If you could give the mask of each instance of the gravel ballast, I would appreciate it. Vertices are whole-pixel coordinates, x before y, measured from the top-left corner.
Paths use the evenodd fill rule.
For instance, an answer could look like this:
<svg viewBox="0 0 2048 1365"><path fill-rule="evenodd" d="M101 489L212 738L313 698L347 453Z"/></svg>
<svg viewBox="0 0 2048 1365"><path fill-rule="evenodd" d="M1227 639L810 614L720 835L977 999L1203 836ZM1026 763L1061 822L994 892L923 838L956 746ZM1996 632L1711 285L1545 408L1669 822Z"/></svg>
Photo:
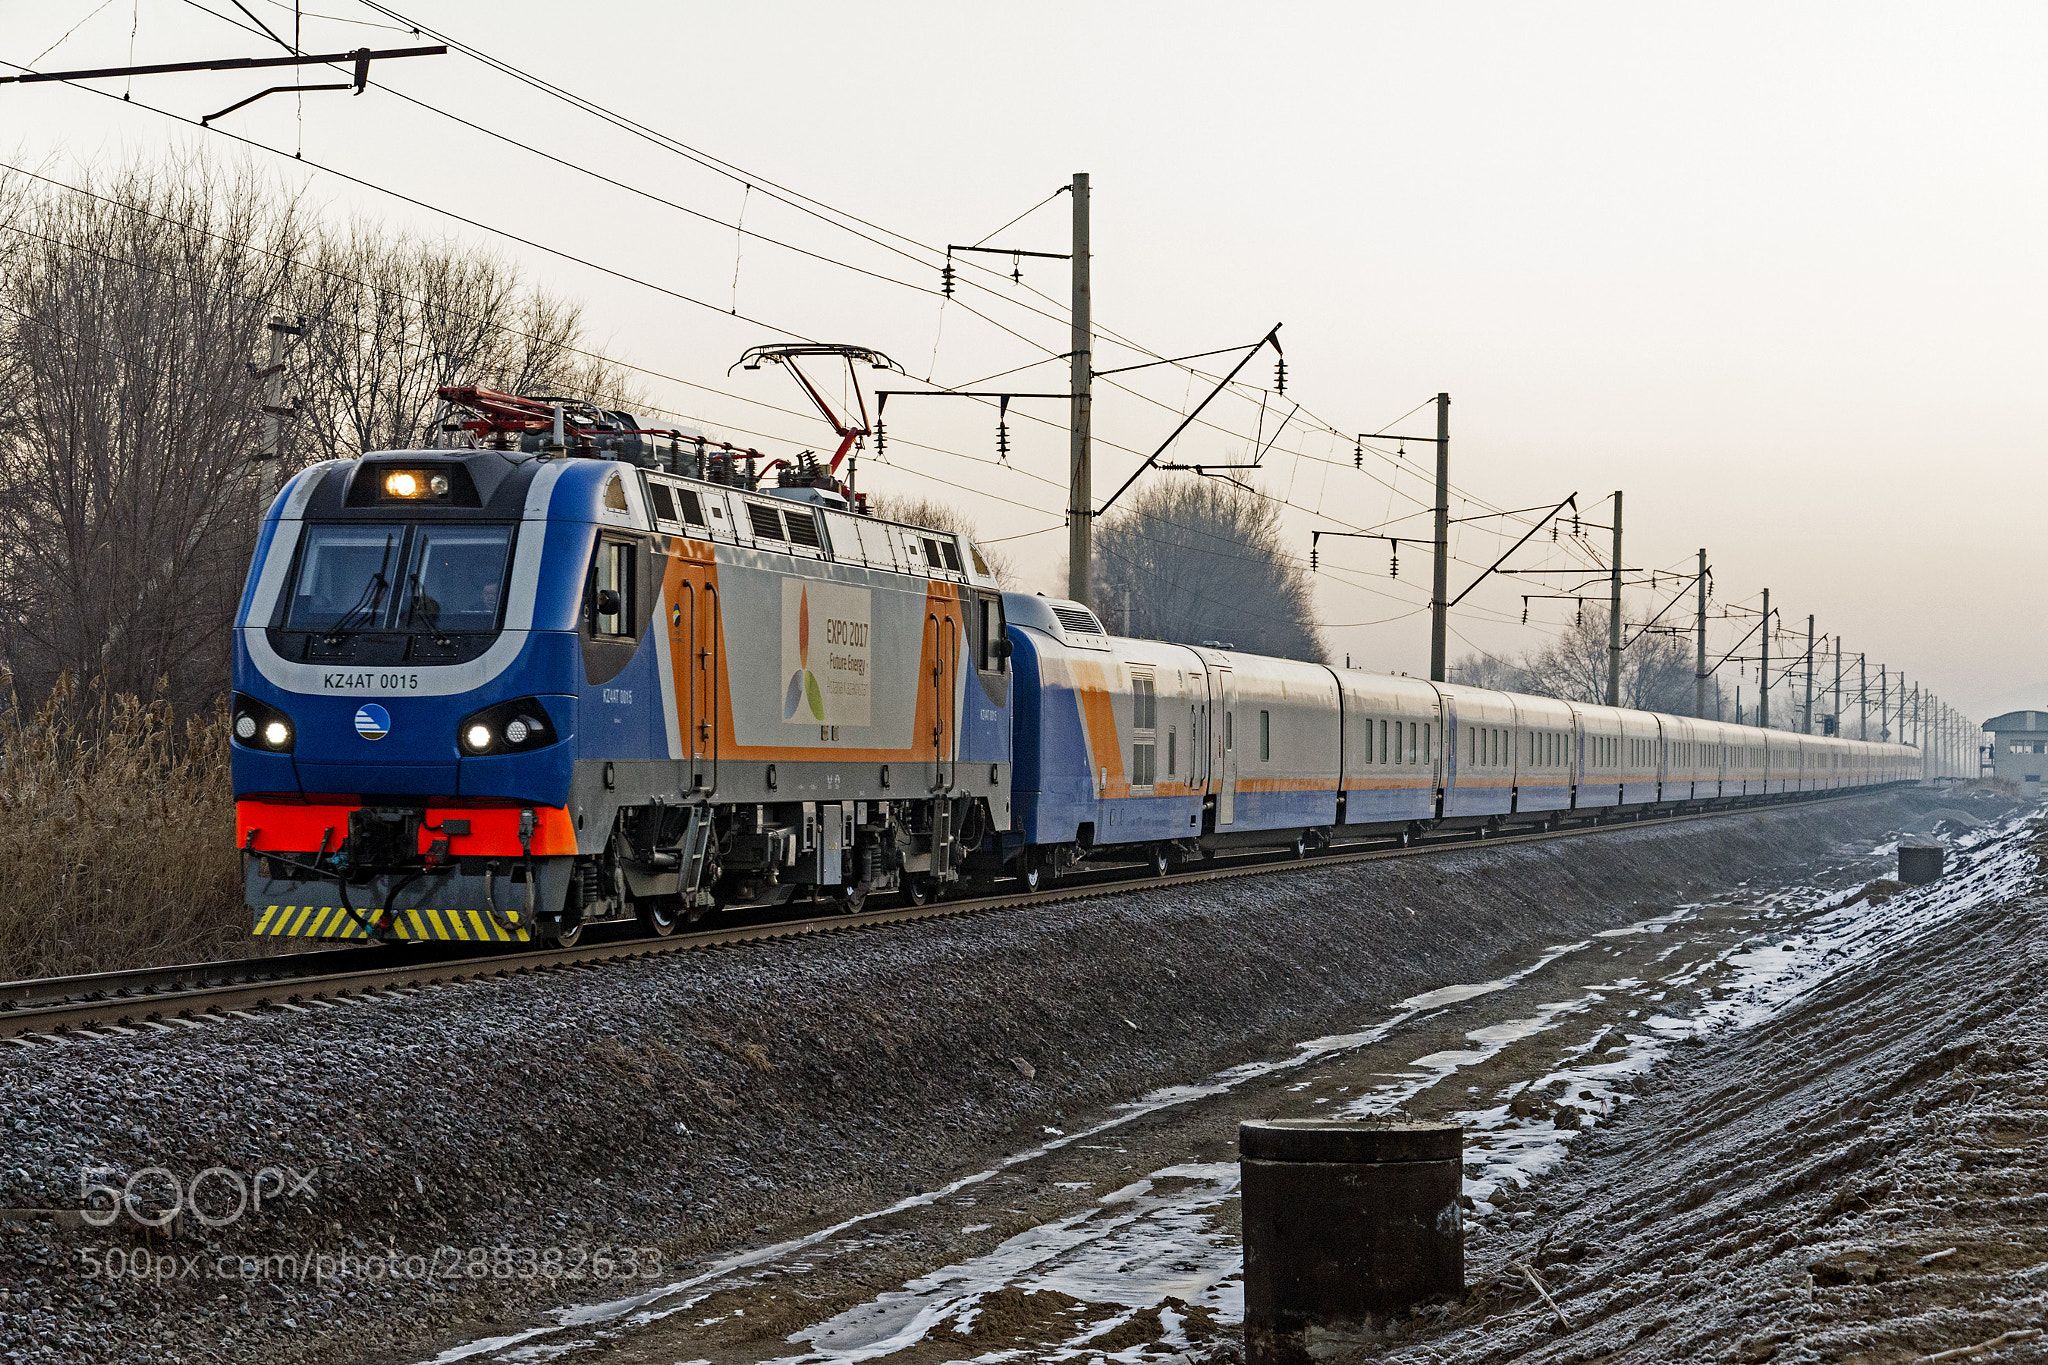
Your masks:
<svg viewBox="0 0 2048 1365"><path fill-rule="evenodd" d="M153 1232L126 1216L105 1230L16 1217L0 1224L0 1361L344 1361L417 1358L490 1323L514 1324L553 1304L619 1297L684 1276L706 1256L759 1244L926 1188L1161 1084L1201 1077L1448 981L1484 980L1536 943L1622 923L1746 879L1792 876L1895 829L1916 828L1943 797L1903 792L1527 846L1470 849L1191 887L1148 888L1086 901L425 990L406 997L0 1054L0 1208L79 1209L85 1181L134 1189L144 1217L204 1172L203 1211ZM269 1186L267 1201L229 1220L238 1180Z"/></svg>

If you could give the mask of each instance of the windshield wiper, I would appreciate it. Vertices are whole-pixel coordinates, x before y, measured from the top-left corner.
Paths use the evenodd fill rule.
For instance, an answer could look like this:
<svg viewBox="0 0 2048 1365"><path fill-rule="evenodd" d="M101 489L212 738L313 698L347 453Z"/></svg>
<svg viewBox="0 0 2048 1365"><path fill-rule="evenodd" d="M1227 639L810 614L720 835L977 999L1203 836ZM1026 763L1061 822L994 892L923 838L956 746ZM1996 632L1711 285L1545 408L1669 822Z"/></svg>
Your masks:
<svg viewBox="0 0 2048 1365"><path fill-rule="evenodd" d="M331 637L349 633L358 619L367 620L375 610L388 584L385 572L396 536L388 535L378 569L367 583L357 602L335 622L326 633Z"/></svg>
<svg viewBox="0 0 2048 1365"><path fill-rule="evenodd" d="M428 632L436 632L439 628L439 603L425 592L420 575L415 572L408 576L411 593L405 616L405 626L411 629L415 617L420 618Z"/></svg>

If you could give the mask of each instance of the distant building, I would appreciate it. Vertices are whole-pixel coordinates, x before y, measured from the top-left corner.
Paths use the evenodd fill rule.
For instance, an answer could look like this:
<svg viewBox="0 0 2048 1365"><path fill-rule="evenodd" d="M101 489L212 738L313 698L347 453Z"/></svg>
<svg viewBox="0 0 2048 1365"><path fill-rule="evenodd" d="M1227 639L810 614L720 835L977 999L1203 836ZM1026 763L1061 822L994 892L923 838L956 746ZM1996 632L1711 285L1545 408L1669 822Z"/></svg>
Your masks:
<svg viewBox="0 0 2048 1365"><path fill-rule="evenodd" d="M2023 785L2038 794L2048 782L2048 711L2022 710L2001 715L1985 722L1983 728L1992 734L1993 774L1997 779Z"/></svg>

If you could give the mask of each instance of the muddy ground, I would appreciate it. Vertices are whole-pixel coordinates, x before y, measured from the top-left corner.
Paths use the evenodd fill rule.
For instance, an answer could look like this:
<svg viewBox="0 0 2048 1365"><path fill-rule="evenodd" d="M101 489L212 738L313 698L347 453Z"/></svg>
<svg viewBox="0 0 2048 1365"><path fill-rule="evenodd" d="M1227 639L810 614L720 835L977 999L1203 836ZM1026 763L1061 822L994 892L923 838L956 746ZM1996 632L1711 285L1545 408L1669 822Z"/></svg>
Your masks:
<svg viewBox="0 0 2048 1365"><path fill-rule="evenodd" d="M13 1221L0 1226L0 1360L401 1360L532 1322L540 1335L478 1349L507 1359L956 1359L1009 1350L1016 1359L1150 1358L1225 1348L1233 1335L1234 1114L1431 1103L1431 1095L1482 1108L1559 1046L1585 1057L1657 1010L1665 921L1681 905L1702 930L1687 959L1707 980L1780 911L1789 927L1820 911L1793 893L1712 899L1741 877L1842 891L1874 869L1850 856L1955 799L1905 793L1548 845L1452 851L1397 864L1320 868L1191 891L1141 889L1109 900L413 994L396 999L0 1055L0 1207L77 1207L82 1169L118 1186L156 1166L184 1179L207 1169L312 1171L309 1186L211 1229L187 1217L163 1235ZM1536 1216L1477 1185L1473 1269L1482 1286ZM1551 1160L1523 1134L1497 1144L1503 1189ZM1577 1102L1616 1110L1643 1087L1592 1075ZM115 1253L175 1258L169 1275L109 1274ZM1479 1352L1492 1324L1428 1324L1457 1350ZM1059 1289L1029 1283L1028 1261L1054 1265L1076 1247L1075 1272ZM968 1265L950 1315L921 1281ZM1532 1097L1502 1130L1571 1118ZM282 1274L278 1254L327 1255L331 1273ZM1510 1291L1493 1287L1502 1311L1528 1314Z"/></svg>

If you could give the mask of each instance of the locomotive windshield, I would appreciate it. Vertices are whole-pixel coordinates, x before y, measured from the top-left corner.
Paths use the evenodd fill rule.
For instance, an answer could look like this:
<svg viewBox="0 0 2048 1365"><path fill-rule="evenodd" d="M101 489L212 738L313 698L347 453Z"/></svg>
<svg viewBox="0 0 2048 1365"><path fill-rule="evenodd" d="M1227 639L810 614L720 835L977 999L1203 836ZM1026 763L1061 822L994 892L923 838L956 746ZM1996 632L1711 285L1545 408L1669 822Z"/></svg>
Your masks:
<svg viewBox="0 0 2048 1365"><path fill-rule="evenodd" d="M493 632L498 627L513 535L510 525L350 523L306 525L283 624L285 629L329 635L393 631L439 635Z"/></svg>

